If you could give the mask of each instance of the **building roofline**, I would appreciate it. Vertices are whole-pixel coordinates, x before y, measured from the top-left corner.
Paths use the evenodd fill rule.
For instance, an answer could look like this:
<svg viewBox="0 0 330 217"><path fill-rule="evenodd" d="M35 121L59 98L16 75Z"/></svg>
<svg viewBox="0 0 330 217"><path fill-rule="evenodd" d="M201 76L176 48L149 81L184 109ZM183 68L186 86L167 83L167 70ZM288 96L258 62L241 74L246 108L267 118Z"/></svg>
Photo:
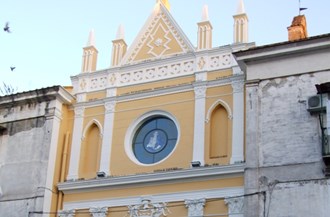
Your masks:
<svg viewBox="0 0 330 217"><path fill-rule="evenodd" d="M27 91L17 93L3 96L0 96L0 106L4 106L5 105L14 103L17 104L22 104L28 102L41 102L46 101L53 100L56 98L65 104L70 104L74 99L74 98L71 93L68 92L64 87L57 85L55 86L43 88Z"/></svg>
<svg viewBox="0 0 330 217"><path fill-rule="evenodd" d="M274 51L274 49L286 48L302 46L302 45L306 45L314 43L317 41L321 42L326 41L330 41L330 33L326 33L328 34L324 34L306 38L307 39L303 39L292 41L287 41L270 44L260 46L252 47L246 50L235 52L234 51L234 56L239 57L251 55L269 51Z"/></svg>

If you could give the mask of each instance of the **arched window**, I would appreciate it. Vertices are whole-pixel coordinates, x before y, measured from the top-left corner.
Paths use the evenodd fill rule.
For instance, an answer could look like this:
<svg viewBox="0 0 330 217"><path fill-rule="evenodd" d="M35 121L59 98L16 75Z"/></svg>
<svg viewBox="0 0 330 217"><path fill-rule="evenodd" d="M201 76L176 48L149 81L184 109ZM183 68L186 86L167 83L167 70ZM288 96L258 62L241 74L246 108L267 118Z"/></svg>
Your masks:
<svg viewBox="0 0 330 217"><path fill-rule="evenodd" d="M79 172L79 177L87 179L96 177L96 174L99 169L100 156L101 148L101 144L100 131L98 126L94 123L88 127L88 128L85 134L84 141L83 139L82 146L80 159Z"/></svg>
<svg viewBox="0 0 330 217"><path fill-rule="evenodd" d="M212 158L218 158L227 157L228 153L228 121L228 114L226 109L220 104L215 107L215 108L212 113L210 119L210 142L209 157Z"/></svg>

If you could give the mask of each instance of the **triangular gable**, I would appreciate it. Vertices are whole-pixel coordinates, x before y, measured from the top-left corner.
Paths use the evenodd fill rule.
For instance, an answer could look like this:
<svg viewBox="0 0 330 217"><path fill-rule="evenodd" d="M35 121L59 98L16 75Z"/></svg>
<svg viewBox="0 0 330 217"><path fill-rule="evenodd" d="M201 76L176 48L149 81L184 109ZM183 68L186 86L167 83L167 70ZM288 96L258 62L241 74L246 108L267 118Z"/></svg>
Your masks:
<svg viewBox="0 0 330 217"><path fill-rule="evenodd" d="M153 12L136 38L123 59L122 64L126 64L130 63L137 62L149 59L153 59L182 53L186 53L190 51L194 51L194 47L178 25L164 5L159 1L154 8Z"/></svg>

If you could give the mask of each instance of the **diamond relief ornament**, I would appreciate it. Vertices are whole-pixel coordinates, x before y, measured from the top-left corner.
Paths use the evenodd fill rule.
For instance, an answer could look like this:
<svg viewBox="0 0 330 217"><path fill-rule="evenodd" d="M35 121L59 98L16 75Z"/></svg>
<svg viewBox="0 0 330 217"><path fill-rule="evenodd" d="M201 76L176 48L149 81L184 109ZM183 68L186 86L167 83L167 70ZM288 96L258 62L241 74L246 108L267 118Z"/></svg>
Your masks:
<svg viewBox="0 0 330 217"><path fill-rule="evenodd" d="M204 57L201 57L198 63L199 68L201 71L204 67L206 62L205 63Z"/></svg>
<svg viewBox="0 0 330 217"><path fill-rule="evenodd" d="M160 24L159 25L156 30L150 36L150 42L146 44L150 49L149 48L148 54L150 54L154 56L154 57L158 57L162 55L168 50L171 48L167 45L171 42L171 38L169 37L170 33L168 29L167 31L163 26L164 25Z"/></svg>

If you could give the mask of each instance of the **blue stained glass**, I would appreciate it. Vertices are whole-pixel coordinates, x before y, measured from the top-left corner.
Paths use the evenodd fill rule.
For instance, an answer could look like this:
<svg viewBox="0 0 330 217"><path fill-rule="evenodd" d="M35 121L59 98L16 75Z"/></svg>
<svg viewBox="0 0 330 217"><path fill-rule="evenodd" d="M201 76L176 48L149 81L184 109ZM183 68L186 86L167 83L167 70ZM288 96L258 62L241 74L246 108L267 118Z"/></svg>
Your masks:
<svg viewBox="0 0 330 217"><path fill-rule="evenodd" d="M166 117L156 116L150 119L149 119L142 124L137 131L133 141L133 150L136 157L138 161L144 164L151 164L156 163L162 160L168 156L173 150L175 146L177 141L178 131L176 126L173 121Z"/></svg>

